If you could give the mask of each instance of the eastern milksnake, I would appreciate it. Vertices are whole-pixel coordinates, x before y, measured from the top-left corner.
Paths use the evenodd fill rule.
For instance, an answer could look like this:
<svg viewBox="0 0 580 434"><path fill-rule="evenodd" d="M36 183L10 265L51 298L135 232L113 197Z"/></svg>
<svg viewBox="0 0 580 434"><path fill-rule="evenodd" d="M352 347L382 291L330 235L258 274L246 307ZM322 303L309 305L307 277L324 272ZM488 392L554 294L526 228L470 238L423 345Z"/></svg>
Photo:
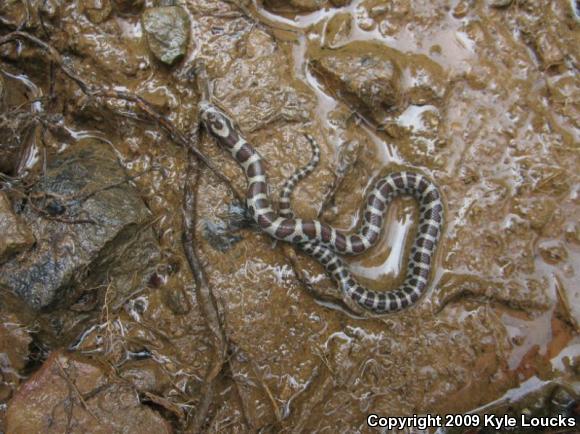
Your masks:
<svg viewBox="0 0 580 434"><path fill-rule="evenodd" d="M261 157L244 138L232 119L211 103L204 101L200 103L200 116L205 128L215 136L223 147L228 150L244 171L248 182L247 197L247 207L250 214L261 230L276 239L296 244L306 253L315 258L338 283L342 292L363 308L378 314L402 310L417 301L426 288L433 258L443 225L444 211L440 193L436 185L423 175L407 171L392 173L377 180L366 200L363 226L354 234L345 234L328 225L317 220L295 218L290 208L290 195L297 182L313 171L319 160L319 148L312 138L307 136L313 148L313 158L306 166L296 172L284 185L281 195L279 213L275 212L270 201L266 176ZM354 255L363 253L378 241L388 204L396 197L402 195L413 196L420 205L420 216L418 228L411 251L405 281L397 289L386 292L378 292L362 287L351 274L346 265L337 254Z"/></svg>

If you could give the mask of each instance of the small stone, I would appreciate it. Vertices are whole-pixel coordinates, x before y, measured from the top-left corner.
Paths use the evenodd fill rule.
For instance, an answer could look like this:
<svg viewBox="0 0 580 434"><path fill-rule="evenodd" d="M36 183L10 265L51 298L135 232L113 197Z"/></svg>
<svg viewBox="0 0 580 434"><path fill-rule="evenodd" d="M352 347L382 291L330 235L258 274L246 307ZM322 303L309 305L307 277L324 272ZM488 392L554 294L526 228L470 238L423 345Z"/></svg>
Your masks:
<svg viewBox="0 0 580 434"><path fill-rule="evenodd" d="M185 55L189 38L189 19L187 14L184 9L178 6L165 6L145 10L142 16L142 23L149 47L154 56L159 60L167 65L171 65L178 59Z"/></svg>
<svg viewBox="0 0 580 434"><path fill-rule="evenodd" d="M403 57L396 51L387 47L353 43L343 49L331 51L312 62L314 69L331 88L338 90L340 96L349 101L353 105L361 107L379 122L383 119L386 113L396 107L400 101L401 91L401 70L398 61Z"/></svg>
<svg viewBox="0 0 580 434"><path fill-rule="evenodd" d="M90 21L95 24L99 24L103 22L108 19L112 11L112 7L111 0L80 0L80 7L81 11L85 14Z"/></svg>
<svg viewBox="0 0 580 434"><path fill-rule="evenodd" d="M32 246L35 240L31 230L13 211L10 201L4 192L0 191L0 264L16 254Z"/></svg>

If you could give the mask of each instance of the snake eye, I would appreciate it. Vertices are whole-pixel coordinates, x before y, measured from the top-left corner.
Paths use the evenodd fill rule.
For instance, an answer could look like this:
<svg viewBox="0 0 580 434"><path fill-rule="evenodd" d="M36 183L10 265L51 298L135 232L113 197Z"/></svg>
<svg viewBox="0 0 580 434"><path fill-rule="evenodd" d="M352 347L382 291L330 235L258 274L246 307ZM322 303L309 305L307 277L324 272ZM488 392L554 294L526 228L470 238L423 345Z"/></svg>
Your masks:
<svg viewBox="0 0 580 434"><path fill-rule="evenodd" d="M216 131L220 131L222 130L224 126L222 121L216 117L211 121L211 125L215 132Z"/></svg>
<svg viewBox="0 0 580 434"><path fill-rule="evenodd" d="M208 112L206 116L207 116L207 123L211 126L212 130L220 130L223 126L223 125L217 114L213 112Z"/></svg>

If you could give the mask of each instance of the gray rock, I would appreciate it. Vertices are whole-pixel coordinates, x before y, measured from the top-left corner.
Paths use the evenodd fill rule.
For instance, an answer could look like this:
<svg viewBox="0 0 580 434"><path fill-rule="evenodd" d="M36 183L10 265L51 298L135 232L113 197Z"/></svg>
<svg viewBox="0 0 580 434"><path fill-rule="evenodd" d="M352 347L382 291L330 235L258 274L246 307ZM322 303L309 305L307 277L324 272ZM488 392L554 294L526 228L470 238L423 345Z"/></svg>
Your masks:
<svg viewBox="0 0 580 434"><path fill-rule="evenodd" d="M129 299L148 285L150 280L155 272L160 260L160 252L157 238L151 228L140 228L137 232L130 229L115 239L117 246L113 249L105 248L91 265L91 275L83 282L81 290L85 293L91 292L91 288L109 286L111 292L108 296L111 308L115 310L119 308Z"/></svg>
<svg viewBox="0 0 580 434"><path fill-rule="evenodd" d="M145 10L142 16L142 24L150 50L157 59L166 64L171 65L178 59L185 55L189 37L189 19L184 9L178 6L166 6L152 8Z"/></svg>
<svg viewBox="0 0 580 434"><path fill-rule="evenodd" d="M445 69L425 55L405 53L384 45L365 41L357 41L337 49L324 49L312 60L311 65L314 71L330 91L334 92L351 107L381 125L395 113L400 113L410 104L418 105L439 104L445 95L447 79L447 73Z"/></svg>
<svg viewBox="0 0 580 434"><path fill-rule="evenodd" d="M29 227L13 212L11 204L8 198L4 192L0 191L0 264L4 262L15 254L32 246L34 242L34 237Z"/></svg>
<svg viewBox="0 0 580 434"><path fill-rule="evenodd" d="M25 203L22 216L29 225L37 241L36 246L29 253L16 256L0 268L0 284L11 289L33 308L38 309L65 305L73 301L77 295L74 288L89 275L94 264L104 264L142 231L150 217L150 213L134 188L128 184L123 170L119 165L113 152L108 146L94 143L90 146L75 146L49 161L46 175L34 188L30 195L31 200Z"/></svg>
<svg viewBox="0 0 580 434"><path fill-rule="evenodd" d="M380 119L389 111L395 108L399 103L401 95L401 71L395 50L391 50L385 47L380 50L371 50L369 46L358 47L353 45L344 49L334 50L329 50L311 63L314 69L330 89L336 89L340 97L374 117Z"/></svg>

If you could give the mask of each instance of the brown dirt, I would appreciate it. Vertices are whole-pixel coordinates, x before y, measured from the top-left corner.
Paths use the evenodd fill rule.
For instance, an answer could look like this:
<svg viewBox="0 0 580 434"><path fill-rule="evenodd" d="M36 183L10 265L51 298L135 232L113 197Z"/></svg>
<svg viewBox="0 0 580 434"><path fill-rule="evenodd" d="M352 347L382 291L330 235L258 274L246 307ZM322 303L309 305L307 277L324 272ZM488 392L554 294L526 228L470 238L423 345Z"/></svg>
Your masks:
<svg viewBox="0 0 580 434"><path fill-rule="evenodd" d="M233 116L264 159L274 196L287 177L311 158L305 130L321 144L322 160L319 169L299 185L293 197L294 212L303 217L317 217L344 230L354 227L368 184L377 176L405 167L426 174L442 188L446 209L446 223L428 293L411 309L381 318L363 318L350 312L338 302L334 285L315 261L247 226L236 232L241 240L218 250L204 231L208 223L228 222L236 200L231 190L208 168L200 164L197 185L190 183L186 150L135 105L122 100L89 98L30 41L0 45L0 64L5 82L21 89L29 79L46 98L39 113L62 116L59 122L36 120L40 133L27 138L26 164L20 163L21 175L32 182L42 170L43 159L88 138L111 142L129 177L156 168L133 180L153 215L151 224L161 248L161 260L148 286L115 304L115 288L106 288L91 314L83 314L85 332L75 341L59 339L82 321L74 309L44 343L46 351L72 347L85 364L107 364L107 381L121 381L181 433L191 427L205 395L204 381L215 360L212 336L203 315L182 244L184 186L197 189L195 248L217 305L228 348L202 428L207 432L302 431L367 432L366 415L445 414L478 410L505 412L501 397L518 390L524 398L513 411L526 409L529 380L570 385L578 384L580 300L580 150L579 21L569 1L462 1L354 0L350 2L293 2L291 7L268 1L265 7L248 2L181 1L191 23L187 54L170 68L152 57L141 29L142 2L113 1L110 11L89 19L80 5L91 1L7 2L0 9L0 37L18 26L53 45L87 84L138 94L186 136L196 129L198 96L188 74L195 59L205 60L215 100ZM348 260L353 271L371 288L389 288L402 280L406 249L418 217L412 200L400 200L390 209L382 239L368 254ZM365 87L367 70L352 71L348 63L321 61L346 54L387 56L400 70L384 88ZM204 133L198 146L240 192L246 183L238 165ZM50 323L51 312L23 321L28 326ZM32 93L8 97L9 106L36 97ZM18 392L19 378L9 381L20 401L32 391ZM72 400L68 405L82 412L83 402ZM100 425L84 413L82 423ZM55 387L55 403L66 399ZM11 367L30 375L21 364Z"/></svg>

